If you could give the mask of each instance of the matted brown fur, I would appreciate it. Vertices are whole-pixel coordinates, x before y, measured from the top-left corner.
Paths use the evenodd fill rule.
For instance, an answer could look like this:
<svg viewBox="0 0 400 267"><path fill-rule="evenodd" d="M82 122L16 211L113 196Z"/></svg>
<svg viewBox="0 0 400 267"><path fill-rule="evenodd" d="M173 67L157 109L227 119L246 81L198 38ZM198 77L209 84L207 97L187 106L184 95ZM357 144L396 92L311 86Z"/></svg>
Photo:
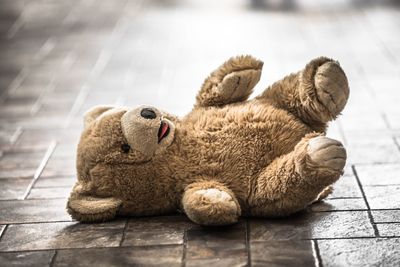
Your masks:
<svg viewBox="0 0 400 267"><path fill-rule="evenodd" d="M197 97L193 110L183 118L178 118L153 107L124 108L104 107L95 107L85 114L85 127L78 147L77 160L78 181L74 187L67 205L68 212L76 219L82 221L102 221L111 219L118 214L134 216L163 214L182 210L195 222L206 225L219 225L235 223L240 215L277 217L291 214L303 209L312 202L327 196L331 190L327 188L339 178L342 173L346 158L346 152L341 143L324 136L328 121L336 118L345 106L349 93L347 78L337 62L323 57L314 59L301 71L290 75L268 87L265 92L251 100L247 99L260 78L263 62L248 56L238 56L227 61L206 79Z"/></svg>

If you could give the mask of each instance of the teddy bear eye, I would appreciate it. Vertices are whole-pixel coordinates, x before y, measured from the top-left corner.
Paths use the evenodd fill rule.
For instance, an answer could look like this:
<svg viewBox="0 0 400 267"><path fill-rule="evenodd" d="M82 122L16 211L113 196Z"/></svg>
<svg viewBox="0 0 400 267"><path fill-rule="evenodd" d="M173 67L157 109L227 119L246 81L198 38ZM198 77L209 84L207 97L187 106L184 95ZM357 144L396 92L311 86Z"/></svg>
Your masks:
<svg viewBox="0 0 400 267"><path fill-rule="evenodd" d="M129 153L130 149L130 146L127 144L122 144L121 147L121 151L122 149L123 153Z"/></svg>

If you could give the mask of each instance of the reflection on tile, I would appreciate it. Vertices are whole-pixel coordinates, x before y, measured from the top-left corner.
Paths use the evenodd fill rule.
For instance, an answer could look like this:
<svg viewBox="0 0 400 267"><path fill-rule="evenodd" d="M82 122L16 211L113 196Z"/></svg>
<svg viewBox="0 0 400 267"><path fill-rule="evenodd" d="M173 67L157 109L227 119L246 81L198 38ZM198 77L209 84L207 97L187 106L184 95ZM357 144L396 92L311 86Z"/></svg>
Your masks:
<svg viewBox="0 0 400 267"><path fill-rule="evenodd" d="M216 227L212 228L198 227L187 230L187 243L186 258L188 259L233 258L241 258L246 257L246 237L245 226L243 222L233 226L220 228Z"/></svg>
<svg viewBox="0 0 400 267"><path fill-rule="evenodd" d="M119 266L123 267L128 266L172 266L170 267L181 266L181 263L183 250L182 246L176 245L174 246L158 246L142 247L110 248L106 249L106 248L63 250L58 251L53 266L57 267L70 266L82 267L99 266Z"/></svg>
<svg viewBox="0 0 400 267"><path fill-rule="evenodd" d="M50 200L26 200L0 201L0 223L4 224L19 223L39 222L62 221L72 221L65 209L66 205L66 199L52 199Z"/></svg>
<svg viewBox="0 0 400 267"><path fill-rule="evenodd" d="M272 266L276 267L281 266L283 267L288 266L314 266L315 262L313 249L311 241L297 241L289 240L291 241L258 242L254 242L250 244L251 252L251 262L252 266Z"/></svg>
<svg viewBox="0 0 400 267"><path fill-rule="evenodd" d="M0 251L36 250L40 250L66 248L74 248L107 247L114 247L119 246L125 224L124 220L105 223L91 224L84 224L72 222L47 223L35 224L27 224L9 225L2 238L0 244Z"/></svg>
<svg viewBox="0 0 400 267"><path fill-rule="evenodd" d="M37 251L33 252L4 252L0 253L0 260L1 266L11 266L15 267L20 266L49 266L52 258L54 254L54 251Z"/></svg>

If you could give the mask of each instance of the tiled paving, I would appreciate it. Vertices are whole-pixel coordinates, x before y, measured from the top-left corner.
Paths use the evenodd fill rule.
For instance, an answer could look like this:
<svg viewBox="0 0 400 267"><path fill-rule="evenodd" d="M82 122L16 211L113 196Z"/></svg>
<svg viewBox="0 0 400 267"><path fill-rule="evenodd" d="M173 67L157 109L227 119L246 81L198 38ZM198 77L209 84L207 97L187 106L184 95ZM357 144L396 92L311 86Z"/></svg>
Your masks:
<svg viewBox="0 0 400 267"><path fill-rule="evenodd" d="M44 0L0 0L0 266L308 266L400 266L400 5L394 1L305 1L232 0L216 1L192 0L137 0L74 0L66 1ZM266 85L301 67L314 56L325 55L339 60L346 71L351 85L351 96L342 117L331 125L329 136L342 140L348 148L349 159L344 177L335 185L335 192L324 202L311 206L308 210L284 219L242 219L237 225L218 228L204 228L193 224L182 215L141 218L123 218L102 224L80 224L71 220L65 210L66 198L75 178L75 149L82 126L82 113L95 104L137 105L151 104L181 116L191 109L197 90L207 74L224 60L235 54L251 54L265 60L264 73L255 94L261 92Z"/></svg>

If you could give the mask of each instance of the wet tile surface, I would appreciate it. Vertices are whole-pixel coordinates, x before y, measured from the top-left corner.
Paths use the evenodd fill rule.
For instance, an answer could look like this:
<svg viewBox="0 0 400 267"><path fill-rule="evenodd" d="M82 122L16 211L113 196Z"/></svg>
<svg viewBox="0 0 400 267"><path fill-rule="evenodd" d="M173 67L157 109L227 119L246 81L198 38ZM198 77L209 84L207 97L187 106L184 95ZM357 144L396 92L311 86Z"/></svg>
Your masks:
<svg viewBox="0 0 400 267"><path fill-rule="evenodd" d="M0 4L0 266L292 266L399 266L400 182L400 94L398 88L400 83L399 6L395 1L331 1L327 2L254 0L250 1L180 1L76 0L51 2L44 0L2 0ZM181 116L191 110L198 89L206 75L224 60L236 54L251 54L265 60L264 73L253 95L261 93L267 85L300 68L312 58L323 55L339 60L349 79L351 91L347 106L338 119L330 124L328 135L343 142L347 148L348 159L344 175L334 186L334 191L325 201L312 205L305 212L283 219L242 219L238 225L218 228L199 227L181 215L120 219L113 222L98 224L79 224L72 222L65 210L66 197L76 180L75 159L77 143L83 126L82 117L87 108L101 104L133 106L149 104Z"/></svg>
<svg viewBox="0 0 400 267"><path fill-rule="evenodd" d="M111 247L118 247L122 238L125 221L116 221L116 222L96 224L83 224L72 222L49 223L37 224L29 224L9 225L2 237L0 244L0 251L40 250L52 249L69 248Z"/></svg>
<svg viewBox="0 0 400 267"><path fill-rule="evenodd" d="M95 266L155 266L181 266L182 254L183 253L182 246L175 245L173 246L162 246L119 248L109 248L65 250L58 251L53 266L61 267L62 266L80 266L84 267Z"/></svg>
<svg viewBox="0 0 400 267"><path fill-rule="evenodd" d="M315 266L315 261L313 247L311 241L295 241L291 240L289 241L263 242L255 242L251 243L252 266L272 266L276 267L281 266Z"/></svg>
<svg viewBox="0 0 400 267"><path fill-rule="evenodd" d="M21 223L39 222L60 221L70 221L71 219L69 215L65 212L66 200L64 199L56 199L52 200L26 200L0 201L0 208L1 211L0 216L0 224Z"/></svg>
<svg viewBox="0 0 400 267"><path fill-rule="evenodd" d="M33 252L9 252L5 253L0 251L0 265L3 266L33 266L37 267L42 266L49 266L52 258L55 252L53 251L37 251Z"/></svg>

